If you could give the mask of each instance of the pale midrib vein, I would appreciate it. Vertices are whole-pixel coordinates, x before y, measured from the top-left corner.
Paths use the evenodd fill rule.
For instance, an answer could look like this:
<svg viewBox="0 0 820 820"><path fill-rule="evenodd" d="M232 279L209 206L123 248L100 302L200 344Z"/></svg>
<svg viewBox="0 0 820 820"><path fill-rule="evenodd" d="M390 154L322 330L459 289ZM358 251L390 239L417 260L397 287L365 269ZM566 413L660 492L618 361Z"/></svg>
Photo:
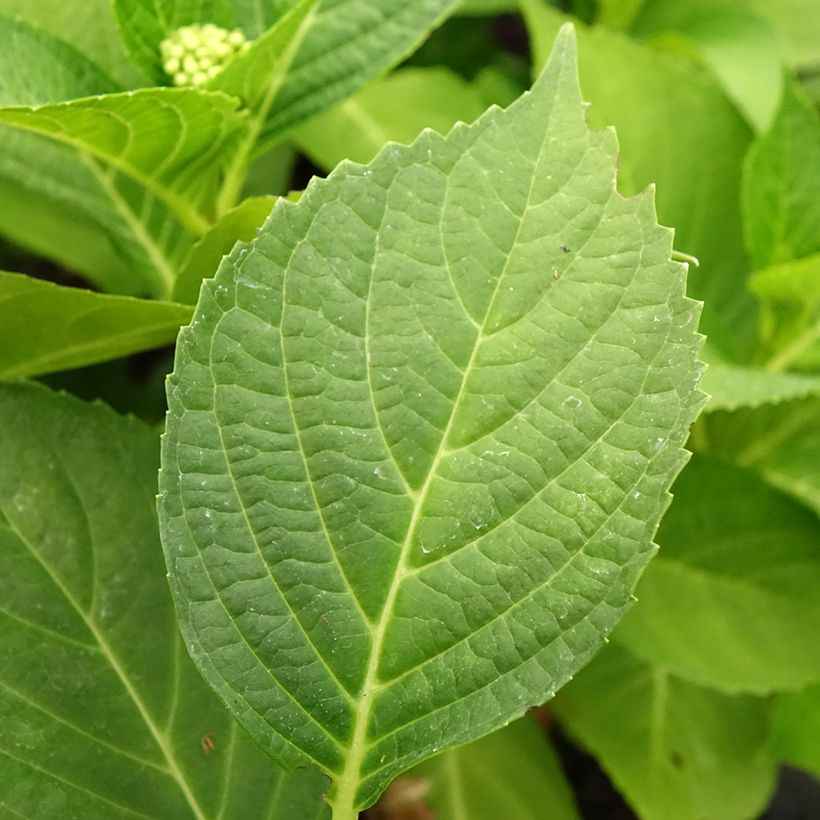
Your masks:
<svg viewBox="0 0 820 820"><path fill-rule="evenodd" d="M33 700L27 695L0 679L0 687L17 699L23 702L36 711L82 736L86 738L93 743L101 746L138 764L173 777L172 773L169 768L143 758L127 750L117 746L101 738L91 734L78 725L71 722L53 712Z"/></svg>
<svg viewBox="0 0 820 820"><path fill-rule="evenodd" d="M483 330L492 312L529 209L536 179L536 172L542 160L546 139L543 140L534 163L524 207L506 259L499 274L480 329L477 333L469 359L463 372L460 388L453 402L451 413L424 483L419 491L405 539L401 546L398 563L392 579L381 615L376 625L372 647L360 696L361 707L357 713L355 727L344 771L339 781L340 788L335 802L345 810L355 808L362 766L368 748L367 733L376 693L380 687L378 669L388 630L395 608L398 592L407 570L409 557L416 529L421 518L421 512L447 446L448 437L452 429L468 379L483 339Z"/></svg>
<svg viewBox="0 0 820 820"><path fill-rule="evenodd" d="M43 625L27 619L3 607L0 607L0 614L24 626L49 636L59 641L76 647L90 653L100 653L99 647L92 644L86 644L79 640L57 632Z"/></svg>
<svg viewBox="0 0 820 820"><path fill-rule="evenodd" d="M197 820L206 820L206 816L201 808L177 762L167 738L155 723L138 693L134 688L127 674L91 616L84 611L68 589L18 527L12 524L6 512L6 517L12 530L20 540L85 624L96 641L109 664L137 709L150 733L163 755L174 779Z"/></svg>
<svg viewBox="0 0 820 820"><path fill-rule="evenodd" d="M87 788L75 782L69 780L51 771L45 769L23 758L14 755L5 749L0 748L0 756L4 756L11 760L26 767L38 772L47 778L54 780L67 786L72 789L88 795L98 801L113 807L130 815L148 820L158 820L158 819L132 809L91 791Z"/></svg>
<svg viewBox="0 0 820 820"><path fill-rule="evenodd" d="M100 159L129 176L167 205L189 232L196 236L204 234L210 226L207 220L189 203L170 189L121 157L107 152L89 143L84 142L58 130L53 131L24 124L18 121L4 123L11 127L46 137L75 149L82 154L89 155Z"/></svg>
<svg viewBox="0 0 820 820"><path fill-rule="evenodd" d="M100 168L96 160L82 151L77 150L77 156L89 169L102 186L116 210L123 218L138 242L143 248L160 276L164 290L170 294L176 279L176 271L164 251L157 244L148 232L143 222L139 219L121 193L114 184L109 175Z"/></svg>
<svg viewBox="0 0 820 820"><path fill-rule="evenodd" d="M556 578L578 558L578 553L572 555L546 579L530 591L506 610L480 628L484 629L522 604L526 603L540 591L553 583ZM650 465L664 452L663 448L648 459L643 471L623 494L620 502L593 532L587 540L588 541L595 537L611 520L616 513L621 510L624 502L629 498L630 492L636 488L648 473ZM426 714L400 725L381 737L374 739L373 743L369 744L369 748L381 742L387 737L395 734L419 721L431 717ZM425 659L424 664L450 651L455 647L475 637L478 630L470 633L432 658ZM470 692L456 700L442 706L435 710L436 712L446 708L450 708L456 703L495 683L495 681L491 681L479 689ZM416 667L394 679L380 685L379 690L384 690L421 667ZM606 599L601 599L587 615L587 619L602 605L606 603ZM389 766L385 765L369 773L371 777L376 773ZM644 385L651 368L649 367L644 381ZM554 640L560 639L563 635L558 635ZM641 395L643 387L637 392ZM514 669L505 674L514 673ZM679 412L677 421L682 413ZM653 362L659 354L659 350Z"/></svg>

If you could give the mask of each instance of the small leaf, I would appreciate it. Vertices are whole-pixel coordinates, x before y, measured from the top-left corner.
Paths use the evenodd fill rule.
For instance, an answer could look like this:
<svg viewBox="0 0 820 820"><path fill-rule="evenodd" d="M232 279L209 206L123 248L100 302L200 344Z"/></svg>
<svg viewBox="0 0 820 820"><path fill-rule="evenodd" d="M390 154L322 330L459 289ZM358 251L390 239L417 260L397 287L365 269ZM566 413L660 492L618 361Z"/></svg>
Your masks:
<svg viewBox="0 0 820 820"><path fill-rule="evenodd" d="M815 516L749 472L707 458L695 457L674 486L675 502L658 531L659 553L642 578L636 593L639 603L627 614L615 633L617 640L636 655L687 680L731 692L743 691L759 694L785 689L797 689L820 678L820 523Z"/></svg>
<svg viewBox="0 0 820 820"><path fill-rule="evenodd" d="M0 686L0 806L5 817L123 820L140 817L156 820L243 820L260 817L282 820L327 818L320 797L325 782L315 771L304 770L289 776L277 770L232 720L202 682L181 644L165 579L154 501L159 444L154 430L136 420L119 417L102 405L88 405L35 385L0 385Z"/></svg>
<svg viewBox="0 0 820 820"><path fill-rule="evenodd" d="M703 419L708 446L715 454L758 472L766 481L797 499L820 515L820 471L816 468L820 460L820 399L814 397L730 413L716 412Z"/></svg>
<svg viewBox="0 0 820 820"><path fill-rule="evenodd" d="M770 356L767 366L770 370L778 371L790 367L820 370L820 253L799 260L770 267L755 273L750 282L750 286L764 304L762 334Z"/></svg>
<svg viewBox="0 0 820 820"><path fill-rule="evenodd" d="M702 389L711 396L704 412L731 411L743 408L755 408L767 404L773 404L820 394L820 376L772 372L722 363L711 363L702 378Z"/></svg>
<svg viewBox="0 0 820 820"><path fill-rule="evenodd" d="M570 789L555 755L543 732L531 717L525 716L509 726L470 744L446 752L422 764L411 772L407 777L420 778L427 784L424 800L433 809L436 820L496 820L503 817L513 817L517 820L577 820L578 816Z"/></svg>
<svg viewBox="0 0 820 820"><path fill-rule="evenodd" d="M790 261L820 252L820 202L816 194L820 179L820 121L814 108L794 83L786 82L784 88L781 107L769 131L758 140L749 152L744 170L743 193L744 229L749 253L755 266L759 268Z"/></svg>
<svg viewBox="0 0 820 820"><path fill-rule="evenodd" d="M189 235L174 217L155 197L121 174L81 150L40 135L8 126L0 126L3 148L0 152L0 225L4 234L17 243L80 273L101 288L122 294L168 296L178 263L190 244ZM3 64L0 101L4 105L37 105L60 102L73 97L89 97L111 90L110 82L89 59L55 38L24 23L0 24L0 60Z"/></svg>
<svg viewBox="0 0 820 820"><path fill-rule="evenodd" d="M388 141L410 143L426 126L444 134L458 121L470 122L479 116L484 108L479 90L445 67L428 68L406 68L370 83L358 94L301 126L290 134L290 140L319 167L329 170L345 158L360 162L369 162Z"/></svg>
<svg viewBox="0 0 820 820"><path fill-rule="evenodd" d="M191 328L181 333L170 395L160 491L163 537L186 643L207 679L263 747L286 766L314 761L335 780L330 799L342 819L374 801L393 777L436 751L480 737L544 701L592 656L629 603L634 582L653 551L651 539L668 499L667 488L685 461L682 443L704 397L698 390L697 305L684 297L686 267L671 261L671 232L657 225L650 193L627 200L614 190L616 142L612 131L589 132L577 80L574 39L570 27L559 37L551 63L535 87L506 111L492 109L471 126L457 126L445 139L428 130L409 148L389 144L369 166L343 164L324 181L313 181L297 204L280 199L255 242L237 248L202 290Z"/></svg>
<svg viewBox="0 0 820 820"><path fill-rule="evenodd" d="M78 288L64 287L18 274L0 272L0 379L14 379L78 367L117 358L173 342L181 325L190 318L191 309L184 305L100 294Z"/></svg>
<svg viewBox="0 0 820 820"><path fill-rule="evenodd" d="M172 295L175 300L187 304L196 304L202 280L213 275L223 256L227 255L238 241L250 241L270 213L276 198L272 196L245 199L238 207L229 211L205 233L192 248L176 279Z"/></svg>
<svg viewBox="0 0 820 820"><path fill-rule="evenodd" d="M207 225L195 206L208 191L212 192L219 178L220 158L228 152L243 122L236 110L236 101L224 95L191 89L162 89L156 88L121 94L113 94L37 107L7 107L0 109L0 123L48 137L101 160L130 176L170 207L193 233L202 232Z"/></svg>
<svg viewBox="0 0 820 820"><path fill-rule="evenodd" d="M764 808L775 783L776 767L767 749L768 711L766 702L749 696L728 696L681 681L663 669L642 663L620 648L609 646L560 693L553 707L564 727L597 759L642 820L691 820L695 818L719 818L723 820L744 820L758 815Z"/></svg>

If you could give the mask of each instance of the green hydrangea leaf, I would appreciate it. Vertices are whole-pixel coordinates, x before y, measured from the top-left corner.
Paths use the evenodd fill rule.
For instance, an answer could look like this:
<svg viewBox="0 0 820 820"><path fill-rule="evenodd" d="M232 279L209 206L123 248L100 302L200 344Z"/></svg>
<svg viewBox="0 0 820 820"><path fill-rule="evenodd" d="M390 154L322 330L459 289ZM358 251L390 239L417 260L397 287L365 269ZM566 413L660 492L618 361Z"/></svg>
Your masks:
<svg viewBox="0 0 820 820"><path fill-rule="evenodd" d="M729 696L678 679L662 667L641 662L620 647L609 646L561 692L553 706L564 728L594 755L642 820L691 820L696 817L740 820L760 816L775 784L777 768L767 746L769 719L767 701L746 695Z"/></svg>
<svg viewBox="0 0 820 820"><path fill-rule="evenodd" d="M721 362L710 363L702 379L702 388L710 397L704 412L732 411L744 408L753 408L813 396L820 395L820 375L773 372L747 367L742 367Z"/></svg>
<svg viewBox="0 0 820 820"><path fill-rule="evenodd" d="M290 776L275 767L229 716L198 675L183 646L165 579L154 500L159 450L157 431L134 419L120 417L101 404L90 405L32 384L0 385L0 688L0 812L4 817L79 818L86 820L247 820L251 818L318 820L328 815L320 796L327 782L317 771L304 769Z"/></svg>
<svg viewBox="0 0 820 820"><path fill-rule="evenodd" d="M773 751L779 761L802 768L820 778L820 683L798 692L781 694L776 698L773 709L772 746Z"/></svg>
<svg viewBox="0 0 820 820"><path fill-rule="evenodd" d="M340 819L373 802L393 777L431 754L497 729L548 697L593 655L628 605L636 578L654 551L652 541L672 481L686 459L681 445L700 406L697 305L684 296L686 267L671 260L671 231L657 225L651 192L626 200L615 189L617 143L613 131L589 132L578 84L574 34L566 28L540 81L506 111L491 109L472 126L458 125L446 138L428 130L409 148L390 144L367 166L344 163L324 181L313 181L297 204L280 199L256 240L237 247L203 288L191 326L181 332L169 395L160 502L163 538L186 641L203 674L261 745L286 766L314 762L334 780L329 799Z"/></svg>
<svg viewBox="0 0 820 820"><path fill-rule="evenodd" d="M186 88L174 89L154 88L119 94L111 94L34 107L14 106L0 108L0 124L43 136L76 149L93 160L98 160L127 175L169 207L194 235L203 232L209 225L198 209L199 202L213 195L226 156L230 154L244 122L237 109L237 101L224 94Z"/></svg>
<svg viewBox="0 0 820 820"><path fill-rule="evenodd" d="M13 379L93 364L172 343L178 333L179 326L190 318L191 310L187 305L102 294L74 287L65 287L19 274L0 271L0 379Z"/></svg>
<svg viewBox="0 0 820 820"><path fill-rule="evenodd" d="M638 603L627 615L615 633L617 640L635 654L689 681L730 692L748 692L761 695L784 689L795 690L820 679L820 555L820 524L816 516L748 471L697 455L674 485L675 502L658 531L659 554L642 577L637 590Z"/></svg>
<svg viewBox="0 0 820 820"><path fill-rule="evenodd" d="M746 243L753 263L759 268L791 261L820 252L820 203L816 194L820 179L820 119L813 105L793 82L785 82L780 108L769 130L756 141L749 152L744 169L742 198Z"/></svg>
<svg viewBox="0 0 820 820"><path fill-rule="evenodd" d="M496 820L500 817L513 817L517 820L579 820L572 794L556 756L542 730L531 716L525 716L504 729L461 747L450 750L423 763L407 776L410 786L423 794L423 800L441 820ZM400 777L386 794L403 785Z"/></svg>

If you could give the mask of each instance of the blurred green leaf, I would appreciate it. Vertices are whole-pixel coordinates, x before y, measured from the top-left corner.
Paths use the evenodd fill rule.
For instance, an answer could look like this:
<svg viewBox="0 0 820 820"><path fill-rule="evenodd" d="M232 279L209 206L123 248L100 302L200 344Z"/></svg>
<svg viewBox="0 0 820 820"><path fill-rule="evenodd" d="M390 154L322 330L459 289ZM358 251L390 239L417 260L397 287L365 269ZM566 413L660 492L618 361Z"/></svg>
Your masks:
<svg viewBox="0 0 820 820"><path fill-rule="evenodd" d="M720 363L710 363L702 379L702 389L711 396L704 412L708 413L723 410L736 410L742 408L754 408L766 404L776 404L781 402L820 394L820 376L788 373L780 373Z"/></svg>
<svg viewBox="0 0 820 820"><path fill-rule="evenodd" d="M657 205L660 222L676 226L676 248L699 258L701 267L689 271L689 294L705 301L701 325L710 346L717 348L725 357L741 361L748 358L755 332L755 303L746 289L748 265L742 239L739 200L741 162L751 138L750 130L713 80L703 71L684 60L654 50L604 29L578 27L580 73L585 96L592 104L588 117L593 126L615 125L622 152L618 188L627 195L657 182ZM543 62L555 31L565 18L539 0L522 0L537 66Z"/></svg>
<svg viewBox="0 0 820 820"><path fill-rule="evenodd" d="M426 779L425 802L432 808L436 820L496 820L505 816L517 820L577 820L578 816L570 789L556 756L542 730L531 716L525 716L505 728L472 743L448 751L422 764L410 772L409 777Z"/></svg>
<svg viewBox="0 0 820 820"><path fill-rule="evenodd" d="M483 112L485 105L477 88L445 68L406 68L369 84L358 94L296 129L290 138L314 163L329 171L345 158L364 163L370 161L388 141L410 144L426 126L445 135L457 121L473 122Z"/></svg>
<svg viewBox="0 0 820 820"><path fill-rule="evenodd" d="M192 248L177 277L171 297L180 303L191 304L196 303L203 279L213 277L223 256L227 255L238 241L250 241L270 213L276 200L274 196L245 199L238 207L229 211L209 229Z"/></svg>
<svg viewBox="0 0 820 820"><path fill-rule="evenodd" d="M0 379L13 379L77 367L120 357L173 342L181 325L190 319L191 309L184 305L101 294L72 287L63 287L19 274L0 272Z"/></svg>
<svg viewBox="0 0 820 820"><path fill-rule="evenodd" d="M749 152L744 171L742 199L746 242L751 257L756 267L760 268L801 258L820 251L820 198L817 194L820 183L820 120L816 111L796 85L787 81L784 87L782 103L770 130L756 141Z"/></svg>
<svg viewBox="0 0 820 820"><path fill-rule="evenodd" d="M772 737L771 745L774 754L779 761L805 769L820 779L820 685L815 685L798 692L779 695L774 702Z"/></svg>
<svg viewBox="0 0 820 820"><path fill-rule="evenodd" d="M773 371L779 371L789 367L820 370L820 253L799 260L774 266L757 272L751 279L751 288L763 302L762 331L769 358L766 366Z"/></svg>
<svg viewBox="0 0 820 820"><path fill-rule="evenodd" d="M37 385L0 385L0 667L0 804L4 817L171 820L244 820L264 817L273 820L317 820L330 814L320 799L326 781L312 769L285 776L231 719L198 675L179 636L158 537L155 502L159 444L156 431L131 418L121 418L100 404L88 405Z"/></svg>
<svg viewBox="0 0 820 820"><path fill-rule="evenodd" d="M816 0L742 0L745 4L761 16L771 22L778 34L785 55L792 66L809 66L815 68L820 64L820 16Z"/></svg>
<svg viewBox="0 0 820 820"><path fill-rule="evenodd" d="M682 37L691 48L693 55L709 68L728 95L759 132L769 125L779 102L782 78L781 48L772 24L751 10L746 0L647 0L631 21L631 30L634 35L663 47Z"/></svg>
<svg viewBox="0 0 820 820"><path fill-rule="evenodd" d="M657 536L660 550L645 572L635 592L639 602L625 617L615 632L617 640L641 658L684 679L729 692L743 691L759 694L785 689L797 689L820 678L820 523L814 515L752 473L697 455L672 487L675 500L663 520Z"/></svg>
<svg viewBox="0 0 820 820"><path fill-rule="evenodd" d="M768 481L820 514L820 398L808 398L731 413L715 412L701 419L708 450L758 472Z"/></svg>
<svg viewBox="0 0 820 820"><path fill-rule="evenodd" d="M679 680L664 669L641 662L624 650L610 645L558 694L552 706L566 730L594 755L642 820L691 820L695 818L719 818L723 820L747 820L762 811L775 783L776 767L767 749L768 709L766 702L749 696L728 696Z"/></svg>
<svg viewBox="0 0 820 820"><path fill-rule="evenodd" d="M83 0L79 2L67 2L63 0L0 0L0 14L10 17L16 17L73 46L88 59L97 63L121 85L129 88L141 84L141 80L126 56L114 17L111 0ZM20 100L31 104L34 100Z"/></svg>

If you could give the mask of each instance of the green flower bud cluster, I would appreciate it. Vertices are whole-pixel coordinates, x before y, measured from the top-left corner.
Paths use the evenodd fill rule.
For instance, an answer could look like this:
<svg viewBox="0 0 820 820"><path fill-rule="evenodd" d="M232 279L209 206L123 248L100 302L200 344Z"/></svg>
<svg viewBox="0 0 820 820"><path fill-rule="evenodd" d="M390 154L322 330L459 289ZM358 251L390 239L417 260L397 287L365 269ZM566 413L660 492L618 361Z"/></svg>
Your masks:
<svg viewBox="0 0 820 820"><path fill-rule="evenodd" d="M249 44L244 35L239 29L230 31L209 23L202 25L195 24L179 28L160 44L163 68L176 86L202 86L231 63L236 56L248 48Z"/></svg>

